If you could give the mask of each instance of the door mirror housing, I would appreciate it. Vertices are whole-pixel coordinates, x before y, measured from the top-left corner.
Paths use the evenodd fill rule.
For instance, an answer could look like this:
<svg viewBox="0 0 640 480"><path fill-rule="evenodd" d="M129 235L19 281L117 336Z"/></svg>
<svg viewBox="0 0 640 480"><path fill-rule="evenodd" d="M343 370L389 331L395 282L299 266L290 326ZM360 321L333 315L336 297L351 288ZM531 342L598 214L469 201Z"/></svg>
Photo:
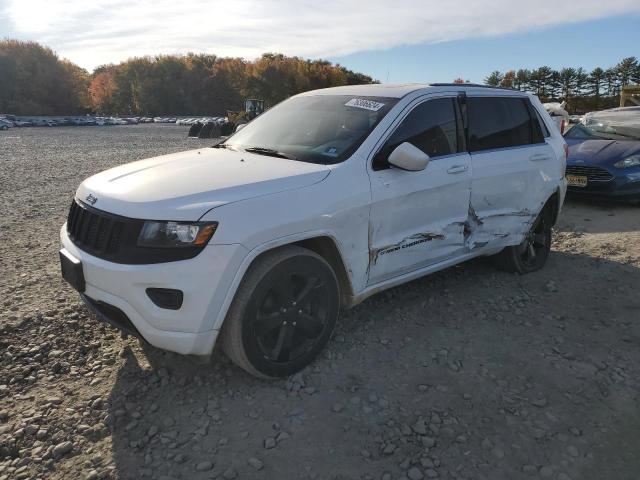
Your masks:
<svg viewBox="0 0 640 480"><path fill-rule="evenodd" d="M411 171L420 171L425 169L430 159L428 155L410 143L408 142L403 142L393 150L388 159L389 164L404 170Z"/></svg>
<svg viewBox="0 0 640 480"><path fill-rule="evenodd" d="M237 132L244 128L247 124L245 123L241 124L240 124L236 126L235 132Z"/></svg>

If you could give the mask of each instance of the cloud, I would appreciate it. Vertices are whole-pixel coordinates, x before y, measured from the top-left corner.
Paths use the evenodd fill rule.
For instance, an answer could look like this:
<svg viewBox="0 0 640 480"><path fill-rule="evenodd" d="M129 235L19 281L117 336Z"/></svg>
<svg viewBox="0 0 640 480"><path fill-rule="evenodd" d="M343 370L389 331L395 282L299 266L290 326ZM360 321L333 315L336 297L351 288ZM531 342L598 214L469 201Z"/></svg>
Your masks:
<svg viewBox="0 0 640 480"><path fill-rule="evenodd" d="M560 2L556 0L517 1L511 0L322 0L224 0L203 0L188 2L172 0L4 0L4 10L0 12L12 25L12 36L37 40L52 47L61 55L89 68L108 62L117 62L130 57L163 53L207 52L215 54L253 58L264 52L277 52L308 57L336 57L357 52L384 49L402 45L438 42L527 31L570 22L577 22L630 12L640 12L639 0L582 0L578 6L573 2Z"/></svg>

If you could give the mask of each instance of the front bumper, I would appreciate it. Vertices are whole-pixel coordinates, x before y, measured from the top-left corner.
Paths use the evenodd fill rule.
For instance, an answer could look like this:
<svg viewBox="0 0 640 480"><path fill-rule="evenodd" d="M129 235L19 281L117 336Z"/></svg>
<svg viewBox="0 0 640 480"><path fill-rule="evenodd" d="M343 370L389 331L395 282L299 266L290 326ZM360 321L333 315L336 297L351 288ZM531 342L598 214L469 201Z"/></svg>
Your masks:
<svg viewBox="0 0 640 480"><path fill-rule="evenodd" d="M569 186L567 191L571 194L598 196L604 196L622 199L640 199L640 169L633 168L626 172L622 170L619 172L608 171L615 177L609 181L603 182L597 182L589 181L586 187Z"/></svg>
<svg viewBox="0 0 640 480"><path fill-rule="evenodd" d="M113 310L100 311L100 306L111 306L122 312L135 330L127 333L138 334L153 346L182 354L207 355L211 353L219 331L214 328L219 317L236 273L247 252L241 245L209 245L197 256L191 259L157 264L129 265L113 263L90 255L77 247L68 237L65 223L60 233L62 247L74 257L81 260L86 286L83 294L94 312L102 313L101 318L106 321L113 316ZM148 287L179 289L184 293L183 305L177 310L160 308L151 301L146 292ZM116 324L120 329L128 330Z"/></svg>
<svg viewBox="0 0 640 480"><path fill-rule="evenodd" d="M100 320L118 329L124 333L146 341L124 312L113 306L100 301L96 301L88 297L84 293L80 293L81 298L89 310Z"/></svg>

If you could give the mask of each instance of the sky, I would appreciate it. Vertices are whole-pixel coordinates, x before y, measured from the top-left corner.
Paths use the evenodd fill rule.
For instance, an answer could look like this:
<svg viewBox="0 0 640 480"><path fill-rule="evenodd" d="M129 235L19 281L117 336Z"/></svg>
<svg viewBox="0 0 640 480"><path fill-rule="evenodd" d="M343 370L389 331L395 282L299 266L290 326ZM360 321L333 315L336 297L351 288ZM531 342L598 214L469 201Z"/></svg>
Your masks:
<svg viewBox="0 0 640 480"><path fill-rule="evenodd" d="M588 69L612 66L625 56L640 56L640 0L588 0L560 2L556 0L350 0L201 0L195 3L170 0L0 0L0 38L15 38L37 41L51 47L60 55L90 70L101 64L118 62L134 56L195 52L203 52L254 59L264 52L275 52L312 58L324 58L369 75L383 82L447 82L459 77L480 83L494 69L579 66Z"/></svg>

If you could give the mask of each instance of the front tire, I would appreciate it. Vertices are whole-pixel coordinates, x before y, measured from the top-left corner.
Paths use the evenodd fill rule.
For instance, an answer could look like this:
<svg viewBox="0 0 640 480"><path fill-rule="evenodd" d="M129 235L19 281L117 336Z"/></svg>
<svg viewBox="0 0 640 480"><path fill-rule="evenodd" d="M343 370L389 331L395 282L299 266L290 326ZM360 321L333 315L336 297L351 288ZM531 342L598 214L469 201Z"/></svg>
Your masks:
<svg viewBox="0 0 640 480"><path fill-rule="evenodd" d="M337 278L331 267L323 258L312 251L296 246L286 246L265 254L256 260L243 279L229 311L221 332L221 346L229 358L237 365L253 375L264 378L286 377L300 370L313 361L329 340L338 317L340 293Z"/></svg>
<svg viewBox="0 0 640 480"><path fill-rule="evenodd" d="M549 256L552 237L552 224L546 209L539 214L531 228L520 245L507 247L495 256L495 260L496 266L502 270L513 273L525 274L539 270L544 267Z"/></svg>

